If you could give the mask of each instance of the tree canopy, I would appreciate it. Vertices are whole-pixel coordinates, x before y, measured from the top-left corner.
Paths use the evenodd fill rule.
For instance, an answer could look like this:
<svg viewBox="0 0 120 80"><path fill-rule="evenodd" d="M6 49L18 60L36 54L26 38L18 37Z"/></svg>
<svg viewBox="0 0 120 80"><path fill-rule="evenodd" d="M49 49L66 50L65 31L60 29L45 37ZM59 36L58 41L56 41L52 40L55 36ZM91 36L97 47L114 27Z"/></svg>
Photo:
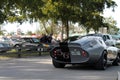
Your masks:
<svg viewBox="0 0 120 80"><path fill-rule="evenodd" d="M66 30L67 38L69 34L69 22L77 23L81 24L85 27L88 32L90 28L93 28L97 32L99 27L104 27L105 24L103 20L104 20L104 17L100 14L103 14L103 10L106 8L110 8L112 7L114 11L114 6L115 8L116 4L113 0L2 0L4 1L0 1L0 23L4 23L2 22L7 21L12 22L17 21L21 23L27 20L31 21L29 22L35 21L39 21L50 20L56 23L59 21L61 21Z"/></svg>

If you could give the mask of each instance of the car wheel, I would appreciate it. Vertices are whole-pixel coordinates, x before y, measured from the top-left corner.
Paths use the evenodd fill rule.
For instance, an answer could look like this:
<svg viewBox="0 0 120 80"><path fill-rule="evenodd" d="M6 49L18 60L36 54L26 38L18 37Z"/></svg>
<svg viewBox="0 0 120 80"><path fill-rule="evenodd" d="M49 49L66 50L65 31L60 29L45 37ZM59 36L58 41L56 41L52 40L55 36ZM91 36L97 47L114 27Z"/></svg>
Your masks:
<svg viewBox="0 0 120 80"><path fill-rule="evenodd" d="M105 70L107 67L107 52L105 51L103 51L103 53L101 57L96 65L96 68L101 70Z"/></svg>
<svg viewBox="0 0 120 80"><path fill-rule="evenodd" d="M118 54L118 55L114 61L113 61L112 65L117 66L119 65L120 58L120 54Z"/></svg>
<svg viewBox="0 0 120 80"><path fill-rule="evenodd" d="M20 45L15 45L15 49L18 53L21 49Z"/></svg>
<svg viewBox="0 0 120 80"><path fill-rule="evenodd" d="M64 68L65 66L65 64L63 63L59 63L54 60L52 60L53 66L56 68Z"/></svg>

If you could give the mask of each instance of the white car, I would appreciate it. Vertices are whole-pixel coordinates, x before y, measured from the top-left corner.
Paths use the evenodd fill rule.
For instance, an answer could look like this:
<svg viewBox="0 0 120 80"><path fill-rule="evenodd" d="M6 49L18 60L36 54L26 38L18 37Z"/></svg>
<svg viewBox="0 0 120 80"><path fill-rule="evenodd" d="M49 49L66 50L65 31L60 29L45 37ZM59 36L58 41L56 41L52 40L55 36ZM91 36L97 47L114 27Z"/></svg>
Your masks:
<svg viewBox="0 0 120 80"><path fill-rule="evenodd" d="M97 36L102 37L105 43L109 43L106 45L115 46L116 46L116 40L112 38L113 37L109 34L102 34L98 33L100 34L87 34L87 36Z"/></svg>

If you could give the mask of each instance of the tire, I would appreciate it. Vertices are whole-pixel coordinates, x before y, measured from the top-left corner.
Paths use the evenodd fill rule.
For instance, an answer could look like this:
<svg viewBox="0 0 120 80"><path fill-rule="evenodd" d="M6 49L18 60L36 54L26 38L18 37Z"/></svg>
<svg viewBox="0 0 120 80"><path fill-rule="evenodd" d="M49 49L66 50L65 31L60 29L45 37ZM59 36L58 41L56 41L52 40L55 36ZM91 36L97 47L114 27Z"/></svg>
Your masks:
<svg viewBox="0 0 120 80"><path fill-rule="evenodd" d="M65 64L63 63L59 63L54 60L52 60L53 66L56 68L64 68L65 66Z"/></svg>
<svg viewBox="0 0 120 80"><path fill-rule="evenodd" d="M20 45L15 45L15 49L17 53L18 52L22 50L21 49Z"/></svg>
<svg viewBox="0 0 120 80"><path fill-rule="evenodd" d="M107 67L107 52L105 51L103 51L102 55L97 64L96 63L96 68L100 70L105 70Z"/></svg>
<svg viewBox="0 0 120 80"><path fill-rule="evenodd" d="M113 62L112 65L117 66L119 66L120 56L120 54L118 54L116 58Z"/></svg>

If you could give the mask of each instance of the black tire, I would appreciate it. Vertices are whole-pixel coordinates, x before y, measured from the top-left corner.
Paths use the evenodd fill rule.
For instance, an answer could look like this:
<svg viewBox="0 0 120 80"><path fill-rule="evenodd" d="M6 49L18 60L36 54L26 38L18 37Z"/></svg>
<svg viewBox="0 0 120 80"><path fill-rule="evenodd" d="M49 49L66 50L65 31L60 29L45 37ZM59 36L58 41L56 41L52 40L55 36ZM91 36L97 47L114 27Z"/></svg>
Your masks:
<svg viewBox="0 0 120 80"><path fill-rule="evenodd" d="M118 54L116 58L113 62L112 65L117 66L119 66L120 56L120 54Z"/></svg>
<svg viewBox="0 0 120 80"><path fill-rule="evenodd" d="M96 68L100 70L105 70L107 67L107 52L105 51L103 51L102 55L97 64L96 63Z"/></svg>
<svg viewBox="0 0 120 80"><path fill-rule="evenodd" d="M16 51L16 52L20 52L21 50L21 46L19 45L15 45L14 47Z"/></svg>
<svg viewBox="0 0 120 80"><path fill-rule="evenodd" d="M63 63L59 63L54 60L52 60L53 66L56 68L64 68L65 66L65 64Z"/></svg>

